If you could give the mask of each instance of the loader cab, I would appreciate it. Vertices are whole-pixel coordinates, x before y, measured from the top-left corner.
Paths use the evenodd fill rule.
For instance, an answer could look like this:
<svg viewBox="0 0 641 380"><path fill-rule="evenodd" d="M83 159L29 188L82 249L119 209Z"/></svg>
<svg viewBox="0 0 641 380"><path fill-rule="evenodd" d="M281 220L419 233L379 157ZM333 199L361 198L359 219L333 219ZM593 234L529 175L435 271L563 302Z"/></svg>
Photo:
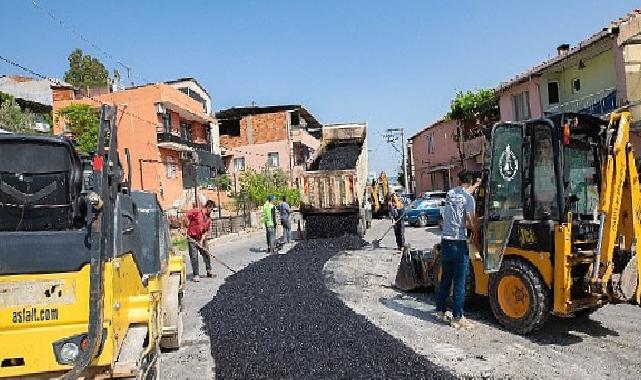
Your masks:
<svg viewBox="0 0 641 380"><path fill-rule="evenodd" d="M553 253L554 249L553 231L555 226L571 217L573 223L578 225L576 234L591 235L596 234L598 227L594 217L598 203L600 184L600 153L604 138L603 131L607 122L593 116L573 113L553 115L543 119L495 124L492 132L489 174L485 187L483 235L484 270L490 273L500 269L504 251L507 246L525 250Z"/></svg>

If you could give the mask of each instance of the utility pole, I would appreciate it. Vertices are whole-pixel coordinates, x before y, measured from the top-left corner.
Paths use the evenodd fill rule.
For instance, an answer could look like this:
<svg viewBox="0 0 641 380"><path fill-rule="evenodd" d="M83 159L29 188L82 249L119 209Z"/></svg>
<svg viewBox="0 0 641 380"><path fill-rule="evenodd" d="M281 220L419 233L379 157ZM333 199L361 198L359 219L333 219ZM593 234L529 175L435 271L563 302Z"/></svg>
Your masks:
<svg viewBox="0 0 641 380"><path fill-rule="evenodd" d="M396 145L400 137L401 143L401 147L400 152L402 155L402 165L404 176L404 185L405 193L409 193L410 186L408 182L407 163L407 152L406 143L404 135L404 128L390 128L386 129L384 137L387 143L390 143L394 149L398 152L399 150Z"/></svg>

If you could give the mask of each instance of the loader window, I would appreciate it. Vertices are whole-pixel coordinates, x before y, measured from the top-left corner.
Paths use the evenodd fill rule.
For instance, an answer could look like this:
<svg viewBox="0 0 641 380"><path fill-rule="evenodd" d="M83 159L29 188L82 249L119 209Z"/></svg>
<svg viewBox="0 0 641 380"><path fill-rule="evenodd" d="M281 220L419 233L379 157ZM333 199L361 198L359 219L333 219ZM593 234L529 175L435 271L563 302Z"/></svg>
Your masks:
<svg viewBox="0 0 641 380"><path fill-rule="evenodd" d="M484 233L483 246L484 258L483 262L486 273L495 272L501 267L504 250L510 236L515 217L522 215L523 210L522 199L523 155L523 124L502 124L495 127L493 131L492 142L492 155L487 199L488 211L484 224Z"/></svg>
<svg viewBox="0 0 641 380"><path fill-rule="evenodd" d="M558 219L559 215L558 204L558 200L554 162L554 153L550 127L547 125L535 125L533 129L533 135L534 139L532 160L533 164L533 175L534 219Z"/></svg>
<svg viewBox="0 0 641 380"><path fill-rule="evenodd" d="M597 185L594 181L594 177L596 173L596 168L594 162L594 156L590 147L586 144L584 145L578 142L573 142L571 146L565 148L565 168L566 175L569 180L566 186L566 195L570 194L575 195L578 199L571 209L574 214L591 214L598 204L598 197L599 197Z"/></svg>
<svg viewBox="0 0 641 380"><path fill-rule="evenodd" d="M500 126L495 129L493 139L491 169L489 187L489 208L490 214L502 214L508 210L522 209L522 172L523 168L522 153L522 126Z"/></svg>

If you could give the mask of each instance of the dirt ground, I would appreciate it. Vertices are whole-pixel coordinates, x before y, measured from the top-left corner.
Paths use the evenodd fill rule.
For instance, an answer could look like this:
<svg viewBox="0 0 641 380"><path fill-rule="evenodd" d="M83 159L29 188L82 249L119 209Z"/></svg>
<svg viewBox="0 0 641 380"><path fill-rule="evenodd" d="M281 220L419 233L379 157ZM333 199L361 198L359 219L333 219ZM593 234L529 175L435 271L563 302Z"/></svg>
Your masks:
<svg viewBox="0 0 641 380"><path fill-rule="evenodd" d="M434 363L450 370L458 376L524 378L641 378L641 307L630 305L612 305L604 307L588 317L567 319L551 318L541 330L528 336L519 336L503 330L494 319L487 302L481 302L466 311L466 315L477 327L470 331L457 331L433 319L434 301L432 294L416 293L402 293L392 286L401 256L389 249L349 251L334 257L325 264L325 282L350 308ZM407 228L406 236L409 243L418 248L430 247L439 239L437 228ZM365 240L370 241L380 236L388 225L388 221L376 221ZM389 234L383 241L383 246L394 247L393 236Z"/></svg>

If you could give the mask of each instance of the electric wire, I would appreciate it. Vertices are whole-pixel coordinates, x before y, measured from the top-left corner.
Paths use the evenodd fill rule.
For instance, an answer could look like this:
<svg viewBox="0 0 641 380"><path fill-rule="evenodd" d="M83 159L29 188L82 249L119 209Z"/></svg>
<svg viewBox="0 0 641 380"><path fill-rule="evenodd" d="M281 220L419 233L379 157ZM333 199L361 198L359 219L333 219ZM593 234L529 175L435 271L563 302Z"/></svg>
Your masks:
<svg viewBox="0 0 641 380"><path fill-rule="evenodd" d="M70 87L77 91L78 89L57 79L45 75L0 54L0 60L1 60L32 75L44 80L46 80L57 86L66 87ZM157 130L163 126L158 122L151 121L129 111L123 109L120 112L155 127ZM225 150L229 150L249 155L261 156L262 157L267 157L267 155L233 148L225 148ZM86 97L99 104L100 105L109 103L87 94Z"/></svg>

